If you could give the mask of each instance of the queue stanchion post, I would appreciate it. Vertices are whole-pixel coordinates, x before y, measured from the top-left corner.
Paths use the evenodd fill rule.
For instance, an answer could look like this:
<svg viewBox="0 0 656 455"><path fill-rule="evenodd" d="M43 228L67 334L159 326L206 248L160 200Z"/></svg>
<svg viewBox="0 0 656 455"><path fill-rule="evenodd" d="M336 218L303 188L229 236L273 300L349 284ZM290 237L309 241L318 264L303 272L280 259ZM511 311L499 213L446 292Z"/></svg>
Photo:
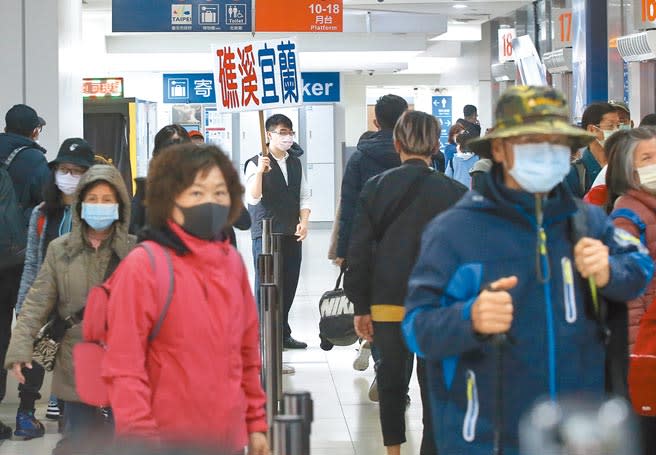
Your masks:
<svg viewBox="0 0 656 455"><path fill-rule="evenodd" d="M299 416L303 419L302 444L302 450L299 455L310 455L310 442L311 428L314 416L313 415L313 401L309 392L303 391L298 391L294 392L288 392L284 394L284 400L283 411L285 415L294 415Z"/></svg>
<svg viewBox="0 0 656 455"><path fill-rule="evenodd" d="M280 415L274 418L274 433L273 455L301 455L302 451L302 436L304 424L302 416L294 415Z"/></svg>
<svg viewBox="0 0 656 455"><path fill-rule="evenodd" d="M274 338L272 345L275 349L276 355L276 368L278 376L278 386L276 390L276 398L280 407L282 404L283 397L282 388L282 376L283 366L282 362L283 342L283 332L282 328L283 320L283 311L284 305L283 301L284 287L282 275L284 259L282 253L282 235L273 233L271 237L272 239L273 269L273 279L278 291L274 317L275 323L273 332Z"/></svg>

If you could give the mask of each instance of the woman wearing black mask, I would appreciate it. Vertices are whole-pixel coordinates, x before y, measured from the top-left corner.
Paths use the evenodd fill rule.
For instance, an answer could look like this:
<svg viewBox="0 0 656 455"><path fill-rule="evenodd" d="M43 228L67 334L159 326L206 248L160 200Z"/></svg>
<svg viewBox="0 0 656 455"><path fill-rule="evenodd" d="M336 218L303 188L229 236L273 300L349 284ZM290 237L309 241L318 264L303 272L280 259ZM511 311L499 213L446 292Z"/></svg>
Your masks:
<svg viewBox="0 0 656 455"><path fill-rule="evenodd" d="M257 312L246 270L239 254L226 238L224 228L236 220L242 209L243 188L229 158L216 147L209 145L180 144L165 148L151 163L147 184L148 227L142 231L143 238L154 242L170 254L173 267L174 291L157 337L149 342L147 337L158 320L163 307L158 289L169 285L157 281L147 250L139 248L125 259L107 284L112 290L108 304L107 353L102 366L115 419L116 434L120 438L154 441L175 448L192 445L209 451L204 453L241 453L247 444L251 455L267 455L265 396L260 383L260 359Z"/></svg>

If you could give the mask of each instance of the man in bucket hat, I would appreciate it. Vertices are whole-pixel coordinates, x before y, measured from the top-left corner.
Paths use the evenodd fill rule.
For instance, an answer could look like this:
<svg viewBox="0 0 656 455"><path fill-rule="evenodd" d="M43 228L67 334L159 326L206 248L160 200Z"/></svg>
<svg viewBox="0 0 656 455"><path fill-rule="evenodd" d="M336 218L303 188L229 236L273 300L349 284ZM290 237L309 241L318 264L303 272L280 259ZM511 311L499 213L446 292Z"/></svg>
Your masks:
<svg viewBox="0 0 656 455"><path fill-rule="evenodd" d="M598 207L586 207L576 201L562 182L569 169L570 153L594 139L587 132L569 125L566 103L562 95L549 87L512 87L500 97L496 110L496 124L492 132L469 143L474 152L491 158L494 163L480 192L469 192L456 206L434 219L424 231L420 255L410 278L403 329L408 348L426 359L432 400L431 405L438 452L451 455L488 455L501 447L506 455L519 454L518 423L521 417L540 396L554 399L583 392L600 397L604 394L604 342L596 308L590 289L613 301L626 301L640 294L652 275L654 266L646 251L635 238L615 228Z"/></svg>

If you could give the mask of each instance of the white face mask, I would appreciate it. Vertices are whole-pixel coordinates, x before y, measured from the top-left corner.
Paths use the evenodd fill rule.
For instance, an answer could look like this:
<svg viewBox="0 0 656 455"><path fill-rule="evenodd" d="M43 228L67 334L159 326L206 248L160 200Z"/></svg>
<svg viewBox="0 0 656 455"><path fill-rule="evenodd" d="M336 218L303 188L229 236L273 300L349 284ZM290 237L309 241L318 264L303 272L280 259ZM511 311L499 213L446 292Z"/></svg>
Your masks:
<svg viewBox="0 0 656 455"><path fill-rule="evenodd" d="M76 176L69 173L63 173L60 171L56 171L55 176L55 181L56 185L64 194L69 196L74 194L81 178L81 176Z"/></svg>
<svg viewBox="0 0 656 455"><path fill-rule="evenodd" d="M601 140L597 139L597 140L602 147L605 146L605 142L616 132L619 131L619 127L618 129L608 130L602 130L601 128L597 127L602 133L604 138Z"/></svg>
<svg viewBox="0 0 656 455"><path fill-rule="evenodd" d="M638 173L640 181L640 185L647 189L651 191L656 191L656 164L653 164L642 167L635 169Z"/></svg>
<svg viewBox="0 0 656 455"><path fill-rule="evenodd" d="M568 146L545 142L541 143L517 144L513 146L514 158L513 168L508 171L509 173L525 191L532 193L544 193L548 192L561 182L570 170L570 159L571 151Z"/></svg>
<svg viewBox="0 0 656 455"><path fill-rule="evenodd" d="M294 140L293 136L285 135L285 136L278 134L274 132L271 132L269 138L270 136L270 144L282 151L288 151L293 144Z"/></svg>

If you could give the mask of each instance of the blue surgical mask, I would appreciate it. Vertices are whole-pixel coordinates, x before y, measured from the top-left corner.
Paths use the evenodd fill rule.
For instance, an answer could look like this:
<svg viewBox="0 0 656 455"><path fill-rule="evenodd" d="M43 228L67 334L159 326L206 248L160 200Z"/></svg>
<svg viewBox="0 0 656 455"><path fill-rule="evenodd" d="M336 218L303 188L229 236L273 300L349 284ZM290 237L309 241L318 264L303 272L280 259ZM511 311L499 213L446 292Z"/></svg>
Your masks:
<svg viewBox="0 0 656 455"><path fill-rule="evenodd" d="M517 144L513 146L514 156L513 168L508 171L509 173L525 191L532 193L544 193L548 192L561 182L570 170L570 163L571 149L565 145L560 145L544 142L541 143Z"/></svg>
<svg viewBox="0 0 656 455"><path fill-rule="evenodd" d="M119 219L119 204L106 204L86 203L82 203L82 211L81 218L93 229L97 231L102 231L110 227L115 221Z"/></svg>
<svg viewBox="0 0 656 455"><path fill-rule="evenodd" d="M630 124L622 124L619 126L619 130L628 130L632 129Z"/></svg>

